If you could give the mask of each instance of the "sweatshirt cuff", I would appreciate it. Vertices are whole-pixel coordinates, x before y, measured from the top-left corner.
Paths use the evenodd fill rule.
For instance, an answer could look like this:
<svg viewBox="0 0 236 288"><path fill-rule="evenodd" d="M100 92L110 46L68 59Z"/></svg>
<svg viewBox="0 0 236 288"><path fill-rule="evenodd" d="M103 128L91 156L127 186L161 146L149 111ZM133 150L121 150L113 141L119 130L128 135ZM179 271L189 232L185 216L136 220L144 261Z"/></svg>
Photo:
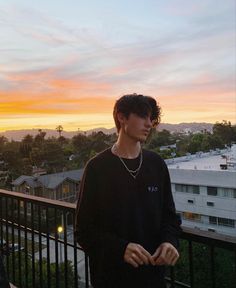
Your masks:
<svg viewBox="0 0 236 288"><path fill-rule="evenodd" d="M171 244L178 250L179 248L179 239L175 237L172 235L166 235L162 237L161 242L164 243L162 242L167 242Z"/></svg>
<svg viewBox="0 0 236 288"><path fill-rule="evenodd" d="M124 255L126 248L129 243L130 242L122 239L118 239L120 240L116 240L114 243L110 243L110 250L109 247L105 248L107 253L107 257L112 258L114 261L114 263L122 264L124 261Z"/></svg>

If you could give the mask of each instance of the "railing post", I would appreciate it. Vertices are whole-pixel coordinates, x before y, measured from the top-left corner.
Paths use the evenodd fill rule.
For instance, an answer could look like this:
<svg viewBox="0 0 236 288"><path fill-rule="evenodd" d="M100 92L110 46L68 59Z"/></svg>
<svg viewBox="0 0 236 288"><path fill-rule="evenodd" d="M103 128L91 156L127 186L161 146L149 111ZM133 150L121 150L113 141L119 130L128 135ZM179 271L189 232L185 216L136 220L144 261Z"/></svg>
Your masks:
<svg viewBox="0 0 236 288"><path fill-rule="evenodd" d="M89 263L87 254L85 254L85 282L86 280L85 284L86 288L89 288L89 271L88 267Z"/></svg>
<svg viewBox="0 0 236 288"><path fill-rule="evenodd" d="M212 288L215 288L215 266L214 251L214 247L211 243L210 249L211 261L211 278Z"/></svg>
<svg viewBox="0 0 236 288"><path fill-rule="evenodd" d="M49 213L48 209L50 208L46 207L46 233L47 237L46 241L47 245L47 282L48 288L52 287L51 286L50 275L51 277L50 262L50 241L49 234L50 236L49 227Z"/></svg>
<svg viewBox="0 0 236 288"><path fill-rule="evenodd" d="M189 267L190 271L189 269L190 275L190 287L193 288L194 288L194 275L193 268L194 270L193 261L193 255L192 242L190 239L188 243L189 243Z"/></svg>
<svg viewBox="0 0 236 288"><path fill-rule="evenodd" d="M175 277L174 268L172 265L170 268L171 285L170 288L175 288Z"/></svg>

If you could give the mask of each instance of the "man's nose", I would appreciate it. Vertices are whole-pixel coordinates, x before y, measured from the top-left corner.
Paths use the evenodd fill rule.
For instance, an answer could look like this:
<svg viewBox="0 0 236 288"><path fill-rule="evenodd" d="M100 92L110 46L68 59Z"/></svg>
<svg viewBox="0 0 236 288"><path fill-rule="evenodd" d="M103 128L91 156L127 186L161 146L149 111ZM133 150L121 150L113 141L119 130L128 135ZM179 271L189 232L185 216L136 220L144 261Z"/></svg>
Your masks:
<svg viewBox="0 0 236 288"><path fill-rule="evenodd" d="M152 126L152 122L150 118L148 117L147 117L145 122L145 126L151 128Z"/></svg>

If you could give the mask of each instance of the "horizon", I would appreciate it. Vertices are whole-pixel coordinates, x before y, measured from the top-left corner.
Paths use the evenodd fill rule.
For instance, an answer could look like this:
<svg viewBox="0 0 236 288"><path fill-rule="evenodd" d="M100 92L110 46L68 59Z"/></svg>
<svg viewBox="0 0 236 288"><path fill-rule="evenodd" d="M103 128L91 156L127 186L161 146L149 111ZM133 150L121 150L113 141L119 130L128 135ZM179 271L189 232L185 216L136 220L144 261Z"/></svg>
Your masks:
<svg viewBox="0 0 236 288"><path fill-rule="evenodd" d="M37 128L25 128L8 130L0 131L0 135L9 132L18 132L28 131L32 130L37 131L40 129L43 131L47 131L48 130L56 132L56 127L54 128L45 128L39 127L41 128L35 127ZM62 126L63 128L62 133L63 135L63 132L69 133L72 132L86 132L94 130L104 129L107 130L116 129L115 124L112 127L108 128L103 127L99 126L91 129L86 130L82 130L79 128L76 130L67 130ZM158 126L157 128L161 125L185 125L200 124L211 125L213 126L216 122L215 123L205 122L189 122L171 123L165 123L161 122ZM231 123L232 126L235 126L236 124ZM217 121L217 123L221 123L221 121ZM57 126L60 125L59 123ZM221 120L224 121L226 120Z"/></svg>
<svg viewBox="0 0 236 288"><path fill-rule="evenodd" d="M93 0L93 5L75 0L71 6L64 0L59 2L43 0L35 6L30 0L16 0L6 3L0 0L0 7L2 28L0 33L1 53L0 65L1 69L0 80L0 133L12 130L35 129L54 129L61 124L66 131L85 131L98 128L110 129L114 127L112 112L115 101L124 94L135 93L149 95L155 98L162 108L162 122L171 124L190 123L215 123L225 119L236 125L236 89L235 16L236 2L231 0L225 2L213 0L208 0L203 3L196 1L178 0L166 1L142 0L136 3L130 0L113 1Z"/></svg>

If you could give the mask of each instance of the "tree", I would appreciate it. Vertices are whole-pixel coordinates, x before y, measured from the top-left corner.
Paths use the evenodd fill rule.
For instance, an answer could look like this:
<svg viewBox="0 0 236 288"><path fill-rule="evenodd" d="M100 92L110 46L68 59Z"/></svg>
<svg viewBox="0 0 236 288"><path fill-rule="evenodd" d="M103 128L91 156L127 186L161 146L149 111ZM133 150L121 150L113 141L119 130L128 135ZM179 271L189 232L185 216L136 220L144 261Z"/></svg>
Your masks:
<svg viewBox="0 0 236 288"><path fill-rule="evenodd" d="M23 158L22 161L22 174L25 175L30 175L28 176L32 175L32 172L33 168L31 162L29 158Z"/></svg>
<svg viewBox="0 0 236 288"><path fill-rule="evenodd" d="M210 135L209 140L211 149L215 149L217 148L221 149L224 148L223 139L221 139L218 135L212 134L214 135Z"/></svg>
<svg viewBox="0 0 236 288"><path fill-rule="evenodd" d="M147 143L147 148L149 149L153 149L161 146L173 144L174 142L172 138L171 140L171 134L169 130L163 129L162 131L154 132L150 139L148 145Z"/></svg>
<svg viewBox="0 0 236 288"><path fill-rule="evenodd" d="M8 141L8 139L4 136L0 136L0 151L2 151L4 146L5 146Z"/></svg>
<svg viewBox="0 0 236 288"><path fill-rule="evenodd" d="M231 123L230 121L223 120L221 123L217 122L213 125L213 134L216 135L221 138L224 143L225 144L230 145L233 140L235 137L234 133L234 129L232 128Z"/></svg>
<svg viewBox="0 0 236 288"><path fill-rule="evenodd" d="M236 125L235 125L233 126L232 127L233 135L232 140L235 144L236 142Z"/></svg>
<svg viewBox="0 0 236 288"><path fill-rule="evenodd" d="M16 270L15 271L15 278L10 273L10 281L15 283L14 284L20 287L19 274L21 271L21 287L26 287L26 285L29 287L36 287L45 288L49 287L48 282L50 280L50 288L61 288L66 287L65 278L65 263L59 263L58 268L59 272L57 276L56 271L56 264L51 262L50 267L50 277L48 277L47 272L47 261L45 257L40 264L39 260L35 260L34 267L35 278L33 283L32 259L28 255L27 268L26 270L26 261L21 261L21 269L19 269L19 257L16 252L14 255L11 255L10 258L14 257ZM74 270L73 265L71 261L67 261L67 286L69 283L69 287L74 287ZM42 281L40 281L40 265L42 268ZM21 251L22 255L21 257L25 259L25 254ZM26 272L27 270L27 279L26 277ZM28 280L26 284L26 279ZM12 259L9 260L12 262ZM55 284L58 283L58 286ZM58 277L58 279L55 278Z"/></svg>
<svg viewBox="0 0 236 288"><path fill-rule="evenodd" d="M63 150L60 144L56 142L53 141L53 139L50 139L44 143L42 151L42 156L46 164L47 167L48 165L48 172L57 172L62 170L65 164L66 160L64 155Z"/></svg>
<svg viewBox="0 0 236 288"><path fill-rule="evenodd" d="M4 160L7 170L8 168L9 174L8 181L5 185L11 187L11 182L12 180L17 178L18 177L22 174L22 161L20 153L16 150L17 151L11 150L7 150L2 153L2 159Z"/></svg>
<svg viewBox="0 0 236 288"><path fill-rule="evenodd" d="M211 282L211 254L210 247L204 244L195 242L193 240L192 245L193 256L192 261L194 271L194 287L201 288L211 287L212 283ZM234 268L234 252L228 250L215 247L214 252L214 259L215 279L216 287L221 288L231 288L235 287L236 281ZM188 284L190 284L189 266L189 252L188 241L181 239L179 251L180 251L180 257L175 266L175 280Z"/></svg>
<svg viewBox="0 0 236 288"><path fill-rule="evenodd" d="M104 150L110 146L110 139L109 135L105 134L101 131L97 131L99 132L93 132L89 137L91 145L91 149L95 151L96 152L102 152L100 151Z"/></svg>
<svg viewBox="0 0 236 288"><path fill-rule="evenodd" d="M79 134L75 135L72 139L72 144L75 150L76 153L81 152L89 148L87 147L90 147L90 140L85 135L81 134Z"/></svg>
<svg viewBox="0 0 236 288"><path fill-rule="evenodd" d="M27 157L28 158L30 153L32 149L34 139L32 135L28 134L23 138L23 140L21 142L20 147L20 151L23 156L23 157Z"/></svg>
<svg viewBox="0 0 236 288"><path fill-rule="evenodd" d="M34 145L38 147L41 147L45 139L46 133L47 132L43 132L42 129L38 129L38 131L39 133L35 136L34 141Z"/></svg>
<svg viewBox="0 0 236 288"><path fill-rule="evenodd" d="M210 138L211 138L209 134L204 133L202 138L201 147L201 151L204 151L205 152L210 150L211 149L211 145Z"/></svg>
<svg viewBox="0 0 236 288"><path fill-rule="evenodd" d="M59 133L59 137L61 137L61 134L63 130L63 127L60 125L56 127L57 132Z"/></svg>
<svg viewBox="0 0 236 288"><path fill-rule="evenodd" d="M66 146L64 145L68 144L68 139L63 136L60 136L57 140L59 144L60 142L61 146Z"/></svg>
<svg viewBox="0 0 236 288"><path fill-rule="evenodd" d="M30 153L30 157L31 163L35 166L40 167L42 164L44 160L42 149L41 149L37 147L33 147L31 152Z"/></svg>
<svg viewBox="0 0 236 288"><path fill-rule="evenodd" d="M201 147L204 136L204 134L199 133L194 135L193 135L190 140L188 147L188 152L191 153L195 153L201 150Z"/></svg>

